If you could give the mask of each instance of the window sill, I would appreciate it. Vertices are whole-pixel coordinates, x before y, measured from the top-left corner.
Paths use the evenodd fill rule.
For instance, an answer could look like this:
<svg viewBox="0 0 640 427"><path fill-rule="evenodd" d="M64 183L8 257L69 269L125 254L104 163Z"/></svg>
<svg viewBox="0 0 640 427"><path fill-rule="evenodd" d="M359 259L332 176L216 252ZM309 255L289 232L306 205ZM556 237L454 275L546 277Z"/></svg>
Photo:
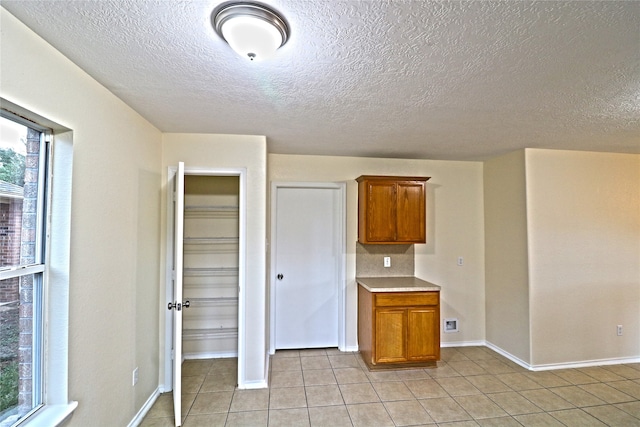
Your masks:
<svg viewBox="0 0 640 427"><path fill-rule="evenodd" d="M51 405L47 405L32 416L28 418L23 422L18 424L18 427L45 427L60 426L74 411L78 405L78 401L73 401L67 404Z"/></svg>

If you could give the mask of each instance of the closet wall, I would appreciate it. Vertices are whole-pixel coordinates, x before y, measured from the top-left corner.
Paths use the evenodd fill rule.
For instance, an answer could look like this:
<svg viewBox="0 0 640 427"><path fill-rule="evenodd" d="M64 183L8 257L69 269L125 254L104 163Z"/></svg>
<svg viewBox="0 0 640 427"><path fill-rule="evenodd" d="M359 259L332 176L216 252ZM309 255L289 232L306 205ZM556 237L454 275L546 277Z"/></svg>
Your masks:
<svg viewBox="0 0 640 427"><path fill-rule="evenodd" d="M183 355L187 359L226 357L236 357L238 345L238 285L239 231L239 176L213 176L185 175L184 247L184 299L190 301L190 307L183 311Z"/></svg>

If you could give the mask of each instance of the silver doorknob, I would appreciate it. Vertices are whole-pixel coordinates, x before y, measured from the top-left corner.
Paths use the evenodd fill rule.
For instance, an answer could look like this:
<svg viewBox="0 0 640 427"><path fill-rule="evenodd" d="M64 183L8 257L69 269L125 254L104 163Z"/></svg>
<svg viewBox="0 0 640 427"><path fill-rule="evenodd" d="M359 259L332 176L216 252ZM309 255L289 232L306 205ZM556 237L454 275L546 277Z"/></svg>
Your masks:
<svg viewBox="0 0 640 427"><path fill-rule="evenodd" d="M172 303L168 303L168 310L177 309L175 310L179 311L183 308L182 307L186 308L190 307L190 302L191 301L187 300L182 303L182 304L174 302Z"/></svg>
<svg viewBox="0 0 640 427"><path fill-rule="evenodd" d="M284 276L282 275L284 274L278 274L277 277L278 280L282 280Z"/></svg>

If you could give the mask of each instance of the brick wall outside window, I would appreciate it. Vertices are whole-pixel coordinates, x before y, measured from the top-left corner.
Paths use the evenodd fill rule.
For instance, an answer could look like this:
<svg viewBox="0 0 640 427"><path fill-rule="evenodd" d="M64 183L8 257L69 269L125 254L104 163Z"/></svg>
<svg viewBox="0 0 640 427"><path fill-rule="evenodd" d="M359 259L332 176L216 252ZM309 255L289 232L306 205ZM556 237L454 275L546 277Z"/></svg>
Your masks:
<svg viewBox="0 0 640 427"><path fill-rule="evenodd" d="M20 255L22 219L22 198L7 199L6 203L0 203L0 266L15 265L19 263ZM17 302L19 298L18 278L0 282L0 303L6 303Z"/></svg>
<svg viewBox="0 0 640 427"><path fill-rule="evenodd" d="M37 206L40 148L40 133L29 128L27 135L27 148L22 216L20 259L21 264L27 264L36 262L36 240ZM22 276L19 286L20 309L19 362L19 406L29 408L32 404L32 397L33 383L32 379L33 335L33 304L34 292L33 276Z"/></svg>

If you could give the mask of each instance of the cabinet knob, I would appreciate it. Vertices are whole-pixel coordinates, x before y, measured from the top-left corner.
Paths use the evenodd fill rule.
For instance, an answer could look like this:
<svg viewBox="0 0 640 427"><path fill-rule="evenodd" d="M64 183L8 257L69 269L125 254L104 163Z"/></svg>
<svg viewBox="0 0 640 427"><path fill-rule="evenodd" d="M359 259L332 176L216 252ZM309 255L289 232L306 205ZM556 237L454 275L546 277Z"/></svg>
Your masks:
<svg viewBox="0 0 640 427"><path fill-rule="evenodd" d="M284 276L282 275L284 274L279 274L276 276L278 280L282 280Z"/></svg>

